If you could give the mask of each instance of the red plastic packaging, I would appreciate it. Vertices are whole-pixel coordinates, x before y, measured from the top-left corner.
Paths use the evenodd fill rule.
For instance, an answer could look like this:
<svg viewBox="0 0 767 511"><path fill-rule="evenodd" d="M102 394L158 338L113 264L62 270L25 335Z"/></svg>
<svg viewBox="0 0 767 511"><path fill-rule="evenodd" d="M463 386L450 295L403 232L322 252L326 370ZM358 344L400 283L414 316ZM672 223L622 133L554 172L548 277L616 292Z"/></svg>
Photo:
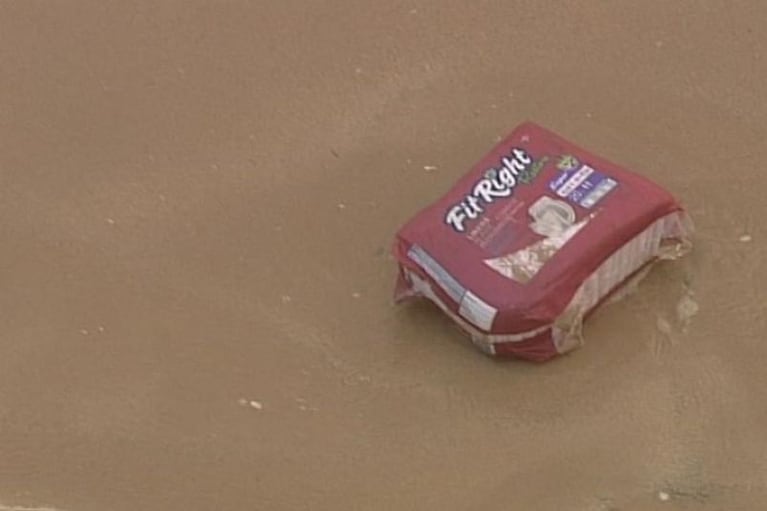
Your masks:
<svg viewBox="0 0 767 511"><path fill-rule="evenodd" d="M530 121L519 126L484 157L443 196L417 214L398 231L393 250L400 268L394 301L418 297L429 299L449 315L484 353L501 356L507 355L542 362L582 345L581 325L586 316L629 281L639 279L655 260L682 257L691 247L692 224L678 201L655 183L581 148Z"/></svg>

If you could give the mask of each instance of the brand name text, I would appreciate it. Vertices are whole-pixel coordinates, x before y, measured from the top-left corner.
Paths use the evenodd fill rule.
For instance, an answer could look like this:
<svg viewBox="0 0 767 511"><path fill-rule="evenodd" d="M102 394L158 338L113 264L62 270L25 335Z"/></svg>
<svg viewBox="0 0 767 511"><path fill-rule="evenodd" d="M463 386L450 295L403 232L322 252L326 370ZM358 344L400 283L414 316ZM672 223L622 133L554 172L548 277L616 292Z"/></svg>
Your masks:
<svg viewBox="0 0 767 511"><path fill-rule="evenodd" d="M496 199L510 197L518 183L520 174L526 174L534 161L527 152L519 148L513 148L508 156L502 157L499 166L487 170L484 177L476 182L469 193L458 203L452 206L445 214L445 222L458 232L465 232L467 221L479 218L487 206L493 203Z"/></svg>

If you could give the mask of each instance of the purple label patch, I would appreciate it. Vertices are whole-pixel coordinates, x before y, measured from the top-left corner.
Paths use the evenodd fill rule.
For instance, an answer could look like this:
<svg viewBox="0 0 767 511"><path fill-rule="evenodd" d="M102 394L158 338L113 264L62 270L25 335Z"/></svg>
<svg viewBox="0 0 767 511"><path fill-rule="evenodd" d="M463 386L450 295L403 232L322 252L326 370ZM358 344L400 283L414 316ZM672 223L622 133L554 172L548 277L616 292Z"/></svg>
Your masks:
<svg viewBox="0 0 767 511"><path fill-rule="evenodd" d="M556 179L549 183L549 188L558 196L587 209L592 207L617 186L617 181L599 172L587 165L581 165L568 169L563 169Z"/></svg>

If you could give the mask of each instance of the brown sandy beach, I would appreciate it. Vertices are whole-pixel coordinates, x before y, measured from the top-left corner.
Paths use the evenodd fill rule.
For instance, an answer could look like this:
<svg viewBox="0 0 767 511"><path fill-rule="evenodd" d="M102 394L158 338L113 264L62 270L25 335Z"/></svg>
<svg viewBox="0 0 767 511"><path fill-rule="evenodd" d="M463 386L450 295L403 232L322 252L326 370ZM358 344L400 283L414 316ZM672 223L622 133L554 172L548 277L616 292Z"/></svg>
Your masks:
<svg viewBox="0 0 767 511"><path fill-rule="evenodd" d="M763 197L767 75L767 3L752 1L386 1L5 1L0 9L0 510L117 511L236 510L540 510L631 511L663 509L754 510L767 508L767 391L764 371L766 203ZM691 257L657 267L631 297L602 309L587 323L585 347L547 365L493 360L482 355L432 306L392 306L395 265L388 254L392 236L402 222L442 193L513 126L528 118L659 182L686 203L698 230ZM700 309L692 316L677 309L692 300Z"/></svg>

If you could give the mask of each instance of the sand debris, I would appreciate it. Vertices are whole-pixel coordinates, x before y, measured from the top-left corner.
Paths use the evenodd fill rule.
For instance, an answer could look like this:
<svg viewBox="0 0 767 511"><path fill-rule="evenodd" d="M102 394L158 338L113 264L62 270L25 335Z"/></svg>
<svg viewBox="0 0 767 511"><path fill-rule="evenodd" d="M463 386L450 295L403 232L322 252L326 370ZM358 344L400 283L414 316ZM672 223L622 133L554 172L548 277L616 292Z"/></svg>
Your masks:
<svg viewBox="0 0 767 511"><path fill-rule="evenodd" d="M238 400L239 405L245 407L249 407L258 410L262 410L264 405L260 402L255 400L251 400L244 398L242 398Z"/></svg>
<svg viewBox="0 0 767 511"><path fill-rule="evenodd" d="M679 300L676 307L676 314L678 323L681 327L682 332L686 334L692 319L698 313L700 308L698 303L694 298L694 294L691 290L687 289L686 292Z"/></svg>
<svg viewBox="0 0 767 511"><path fill-rule="evenodd" d="M656 326L659 332L665 335L670 337L673 333L673 329L669 321L662 317L658 317L656 322Z"/></svg>
<svg viewBox="0 0 767 511"><path fill-rule="evenodd" d="M298 405L298 409L301 411L311 411L313 412L318 411L318 408L309 405L306 399L298 397L294 399Z"/></svg>
<svg viewBox="0 0 767 511"><path fill-rule="evenodd" d="M677 319L683 324L688 324L691 318L697 314L699 310L699 306L689 293L680 299L677 305Z"/></svg>

